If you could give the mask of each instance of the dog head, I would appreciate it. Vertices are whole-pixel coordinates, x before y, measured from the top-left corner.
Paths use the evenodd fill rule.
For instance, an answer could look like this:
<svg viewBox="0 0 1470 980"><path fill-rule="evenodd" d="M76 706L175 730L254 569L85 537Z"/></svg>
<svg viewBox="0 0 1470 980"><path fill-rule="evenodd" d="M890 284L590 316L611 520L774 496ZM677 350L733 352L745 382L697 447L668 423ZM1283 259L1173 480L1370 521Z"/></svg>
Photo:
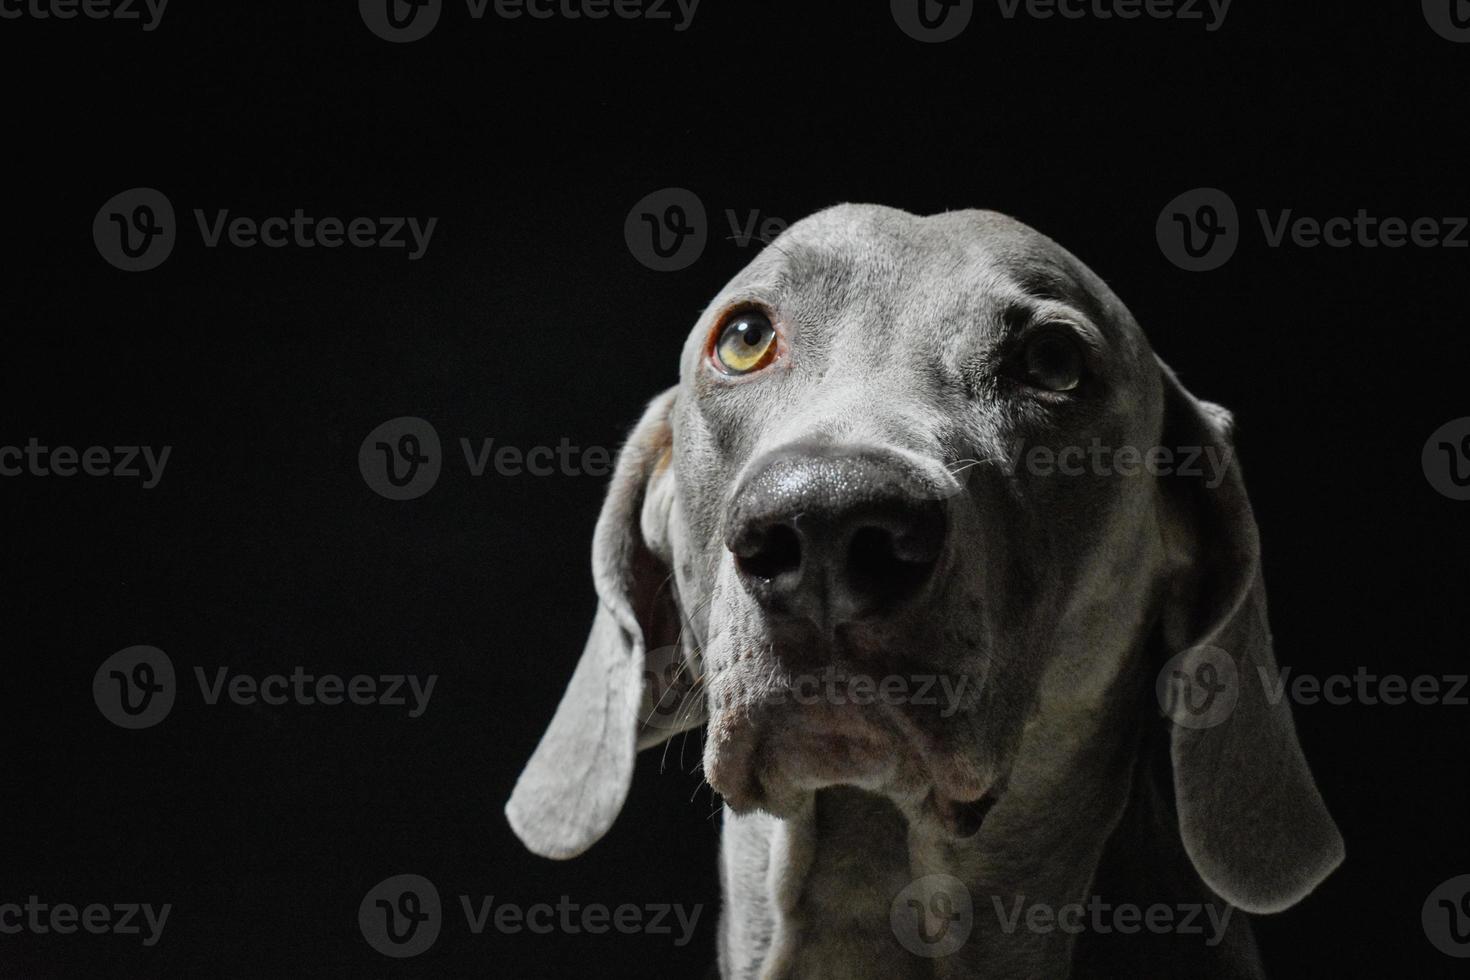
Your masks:
<svg viewBox="0 0 1470 980"><path fill-rule="evenodd" d="M679 384L653 401L622 452L594 539L593 568L600 604L590 641L557 714L507 806L513 827L534 851L557 858L578 854L604 833L626 798L635 750L706 722L705 775L733 809L789 814L823 786L854 785L890 798L915 825L957 839L974 834L1015 768L1025 728L1038 712L1094 704L1120 677L1154 630L1185 659L1227 650L1239 675L1274 664L1266 627L1256 528L1231 446L1229 414L1190 395L1154 354L1132 316L1101 280L1057 244L1012 219L984 211L920 217L886 208L841 205L794 225L733 279L697 322L682 352ZM1243 683L1229 720L1210 727L1176 726L1171 739L1181 834L1198 871L1220 895L1251 911L1273 911L1295 902L1340 860L1341 844L1303 761L1286 707Z"/></svg>

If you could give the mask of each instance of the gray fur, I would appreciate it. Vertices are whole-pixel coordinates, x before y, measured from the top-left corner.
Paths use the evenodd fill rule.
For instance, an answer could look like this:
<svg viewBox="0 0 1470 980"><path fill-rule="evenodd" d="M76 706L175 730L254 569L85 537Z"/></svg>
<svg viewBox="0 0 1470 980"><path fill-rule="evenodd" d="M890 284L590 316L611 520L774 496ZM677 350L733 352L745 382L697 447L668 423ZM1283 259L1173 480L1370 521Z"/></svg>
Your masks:
<svg viewBox="0 0 1470 980"><path fill-rule="evenodd" d="M726 899L719 940L723 977L1044 977L1177 968L1202 977L1260 974L1244 914L1230 918L1226 941L1210 948L1004 927L991 904L1080 902L1103 886L1139 901L1194 902L1269 914L1297 903L1342 861L1342 842L1305 765L1287 708L1244 683L1233 715L1212 729L1176 728L1161 716L1152 688L1162 657L1206 645L1229 651L1244 677L1273 664L1256 532L1223 409L1195 399L1158 360L1131 315L1100 279L1053 241L1005 216L975 210L919 217L885 207L840 205L794 225L733 279L694 326L680 360L680 383L652 403L620 459L593 548L600 612L581 667L506 808L514 829L534 852L561 859L583 852L610 827L631 781L634 751L706 722L705 775L727 801L721 870ZM737 576L723 542L733 489L772 454L809 444L882 449L901 458L947 501L951 536L938 582L920 609L872 625L856 650L837 642L805 653L853 672L925 670L969 680L957 712L791 705L786 657ZM1015 445L1084 446L1095 438L1110 446L1207 446L1230 465L1214 487L1179 476L1096 474L1066 478L1006 466ZM1065 320L1095 349L1100 385L1080 401L1039 399L1004 382L999 367L1015 332L1036 319ZM924 959L906 950L889 926L890 903L911 881L932 873L957 877L974 902L973 934L952 956ZM775 311L789 349L770 368L732 381L706 365L707 338L730 305L754 300ZM862 734L867 748L836 756L814 750L804 724ZM959 836L941 815L981 798L994 801L977 834ZM671 661L702 683L674 703L649 677Z"/></svg>

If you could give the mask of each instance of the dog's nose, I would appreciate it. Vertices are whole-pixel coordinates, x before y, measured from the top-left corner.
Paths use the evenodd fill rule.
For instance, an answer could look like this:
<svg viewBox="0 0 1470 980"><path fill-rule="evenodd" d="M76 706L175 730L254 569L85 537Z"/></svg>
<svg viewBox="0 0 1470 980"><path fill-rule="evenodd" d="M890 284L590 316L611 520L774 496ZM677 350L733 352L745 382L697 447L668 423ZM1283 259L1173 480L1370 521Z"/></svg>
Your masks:
<svg viewBox="0 0 1470 980"><path fill-rule="evenodd" d="M918 597L935 571L944 549L947 519L941 497L899 457L877 451L843 453L815 450L783 453L754 468L733 496L727 516L726 541L744 587L772 614L808 619L824 628L840 623L893 614Z"/></svg>

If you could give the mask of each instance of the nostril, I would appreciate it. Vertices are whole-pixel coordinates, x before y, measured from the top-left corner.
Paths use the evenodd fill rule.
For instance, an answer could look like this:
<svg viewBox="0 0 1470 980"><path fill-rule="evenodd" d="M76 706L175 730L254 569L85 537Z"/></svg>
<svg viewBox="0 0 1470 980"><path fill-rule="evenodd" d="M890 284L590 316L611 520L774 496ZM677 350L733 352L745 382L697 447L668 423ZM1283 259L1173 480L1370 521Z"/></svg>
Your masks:
<svg viewBox="0 0 1470 980"><path fill-rule="evenodd" d="M918 590L934 571L942 548L943 520L925 519L896 528L879 525L867 525L855 530L849 541L846 568L849 587L859 596L872 600L892 600L905 598Z"/></svg>
<svg viewBox="0 0 1470 980"><path fill-rule="evenodd" d="M743 574L768 580L799 569L801 562L801 542L794 528L786 524L774 524L745 536L736 550L736 565Z"/></svg>

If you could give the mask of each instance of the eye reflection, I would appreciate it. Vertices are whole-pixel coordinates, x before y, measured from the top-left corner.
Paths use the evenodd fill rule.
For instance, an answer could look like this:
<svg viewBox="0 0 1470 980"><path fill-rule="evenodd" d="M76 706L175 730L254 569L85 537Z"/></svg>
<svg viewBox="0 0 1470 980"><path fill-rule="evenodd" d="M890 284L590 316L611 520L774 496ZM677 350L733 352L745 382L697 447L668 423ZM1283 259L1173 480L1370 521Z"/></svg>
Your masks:
<svg viewBox="0 0 1470 980"><path fill-rule="evenodd" d="M1023 378L1032 386L1056 392L1066 392L1074 389L1081 383L1084 367L1084 359L1075 339L1062 327L1042 331L1026 343L1022 359Z"/></svg>
<svg viewBox="0 0 1470 980"><path fill-rule="evenodd" d="M732 374L746 374L765 366L774 358L776 347L776 331L769 317L760 311L753 310L739 313L729 320L720 333L714 349L715 358L724 370Z"/></svg>

